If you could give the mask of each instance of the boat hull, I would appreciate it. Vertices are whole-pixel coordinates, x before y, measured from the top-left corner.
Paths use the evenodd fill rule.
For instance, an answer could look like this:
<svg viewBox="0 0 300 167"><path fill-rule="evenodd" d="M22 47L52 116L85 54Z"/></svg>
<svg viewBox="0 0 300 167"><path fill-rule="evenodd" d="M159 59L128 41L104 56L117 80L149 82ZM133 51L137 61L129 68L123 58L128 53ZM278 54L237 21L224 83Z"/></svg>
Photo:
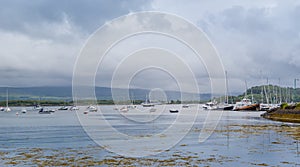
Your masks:
<svg viewBox="0 0 300 167"><path fill-rule="evenodd" d="M234 108L233 110L236 111L258 111L259 109L259 104L252 104L244 106Z"/></svg>
<svg viewBox="0 0 300 167"><path fill-rule="evenodd" d="M233 110L234 106L232 105L233 106L229 106L223 107L223 110Z"/></svg>
<svg viewBox="0 0 300 167"><path fill-rule="evenodd" d="M180 111L176 110L169 110L171 114L172 113L178 113Z"/></svg>

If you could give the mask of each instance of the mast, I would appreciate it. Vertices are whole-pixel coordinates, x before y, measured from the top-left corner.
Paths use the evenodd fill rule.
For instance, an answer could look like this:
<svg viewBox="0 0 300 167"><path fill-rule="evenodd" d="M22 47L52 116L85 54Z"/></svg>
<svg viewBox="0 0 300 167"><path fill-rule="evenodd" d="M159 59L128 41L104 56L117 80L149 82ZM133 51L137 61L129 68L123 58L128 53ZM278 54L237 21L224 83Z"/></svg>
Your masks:
<svg viewBox="0 0 300 167"><path fill-rule="evenodd" d="M245 80L246 91L245 94L245 98L247 98L247 88L248 90L247 85L247 81Z"/></svg>
<svg viewBox="0 0 300 167"><path fill-rule="evenodd" d="M262 86L261 87L261 103L265 102L264 101L264 94L263 96L264 92L264 86ZM263 80L262 71L260 71L261 79L262 85L263 85Z"/></svg>
<svg viewBox="0 0 300 167"><path fill-rule="evenodd" d="M283 103L282 102L281 89L280 83L281 85L280 81L280 77L279 79L279 88L278 86L279 90L279 104Z"/></svg>
<svg viewBox="0 0 300 167"><path fill-rule="evenodd" d="M268 105L270 101L271 104L272 102L271 92L270 89L269 80L267 77L267 91L268 97L267 95L268 99Z"/></svg>
<svg viewBox="0 0 300 167"><path fill-rule="evenodd" d="M269 104L269 100L267 90L266 92L265 84L263 87L266 99L267 104ZM268 83L268 78L267 80L267 85Z"/></svg>
<svg viewBox="0 0 300 167"><path fill-rule="evenodd" d="M6 93L7 94L6 97L6 106L8 109L8 87Z"/></svg>
<svg viewBox="0 0 300 167"><path fill-rule="evenodd" d="M261 87L261 103L263 103L264 99L263 90L264 92L264 87L262 85Z"/></svg>
<svg viewBox="0 0 300 167"><path fill-rule="evenodd" d="M251 100L252 104L254 100L253 96L252 87L251 88Z"/></svg>
<svg viewBox="0 0 300 167"><path fill-rule="evenodd" d="M226 104L228 104L228 95L229 93L228 88L228 84L227 71L225 71L226 87L226 91L225 98Z"/></svg>

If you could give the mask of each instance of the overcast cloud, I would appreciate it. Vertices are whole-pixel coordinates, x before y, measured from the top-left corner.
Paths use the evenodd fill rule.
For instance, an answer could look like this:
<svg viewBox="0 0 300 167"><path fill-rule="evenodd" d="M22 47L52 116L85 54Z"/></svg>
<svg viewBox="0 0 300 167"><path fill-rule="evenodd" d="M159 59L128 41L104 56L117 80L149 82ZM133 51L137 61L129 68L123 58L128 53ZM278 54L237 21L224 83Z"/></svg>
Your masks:
<svg viewBox="0 0 300 167"><path fill-rule="evenodd" d="M262 83L261 77L269 78L270 82L277 85L279 77L283 85L293 86L293 78L299 78L300 64L300 21L300 1L277 1L273 0L257 1L187 1L158 1L82 1L52 1L48 0L42 1L37 0L29 1L1 1L0 10L0 84L12 86L71 85L73 66L81 48L89 36L107 21L131 12L154 10L176 14L192 22L206 33L218 51L230 78L229 82L231 91L243 91L245 79L250 86ZM208 86L202 82L207 80L205 73L198 72L198 80L203 92ZM138 78L134 82L142 88L143 79ZM104 81L98 86L109 86L109 81ZM168 85L167 81L162 81L162 87Z"/></svg>

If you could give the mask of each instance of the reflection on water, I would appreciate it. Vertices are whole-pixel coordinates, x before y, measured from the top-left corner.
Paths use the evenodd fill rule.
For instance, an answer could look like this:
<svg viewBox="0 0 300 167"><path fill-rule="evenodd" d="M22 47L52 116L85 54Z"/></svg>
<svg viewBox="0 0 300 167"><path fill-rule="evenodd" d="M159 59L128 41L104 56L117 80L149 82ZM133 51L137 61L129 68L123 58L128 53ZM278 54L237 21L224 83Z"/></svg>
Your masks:
<svg viewBox="0 0 300 167"><path fill-rule="evenodd" d="M192 129L184 139L174 147L157 155L140 158L131 158L119 156L113 153L109 152L103 147L97 145L89 138L80 125L75 112L67 111L58 111L53 114L47 115L28 110L26 114L15 115L22 108L12 108L13 112L8 113L0 112L0 166L6 165L11 166L15 165L24 166L40 165L43 166L110 166L119 165L123 166L127 165L150 166L187 166L191 165L210 166L231 166L235 165L242 166L300 166L300 154L299 150L300 132L300 124L284 123L267 120L260 117L261 112L239 112L229 111L224 112L221 120L212 136L206 141L202 143L197 142L206 115L208 111L199 111L196 122ZM141 123L135 122L113 111L114 106L105 106L102 110L106 118L114 128L123 133L130 135L145 136L155 134L160 132L170 125L177 116L166 112L159 115L149 122L145 123ZM190 108L183 112L192 112L196 109Z"/></svg>

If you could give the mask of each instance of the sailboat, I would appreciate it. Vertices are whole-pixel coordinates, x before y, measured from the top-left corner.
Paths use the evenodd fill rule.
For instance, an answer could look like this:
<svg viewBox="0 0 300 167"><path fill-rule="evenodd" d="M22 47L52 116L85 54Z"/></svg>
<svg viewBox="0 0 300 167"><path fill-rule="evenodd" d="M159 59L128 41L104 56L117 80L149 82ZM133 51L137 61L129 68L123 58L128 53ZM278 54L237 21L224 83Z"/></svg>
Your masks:
<svg viewBox="0 0 300 167"><path fill-rule="evenodd" d="M41 107L40 103L41 99L41 97L39 97L38 105L37 103L33 108L34 110L39 111L44 107Z"/></svg>
<svg viewBox="0 0 300 167"><path fill-rule="evenodd" d="M146 99L144 103L142 103L142 106L145 107L154 107L155 106L154 103L148 102L147 96L146 94Z"/></svg>
<svg viewBox="0 0 300 167"><path fill-rule="evenodd" d="M89 105L87 108L88 111L91 112L97 112L98 109L96 109L98 108L92 105Z"/></svg>
<svg viewBox="0 0 300 167"><path fill-rule="evenodd" d="M225 71L226 86L226 90L225 101L223 104L218 104L217 109L222 110L231 110L235 107L234 106L233 104L229 104L229 100L228 93L229 95L228 84L227 71Z"/></svg>
<svg viewBox="0 0 300 167"><path fill-rule="evenodd" d="M7 92L6 103L6 108L3 110L6 112L10 112L11 110L8 106L8 90L7 88Z"/></svg>

